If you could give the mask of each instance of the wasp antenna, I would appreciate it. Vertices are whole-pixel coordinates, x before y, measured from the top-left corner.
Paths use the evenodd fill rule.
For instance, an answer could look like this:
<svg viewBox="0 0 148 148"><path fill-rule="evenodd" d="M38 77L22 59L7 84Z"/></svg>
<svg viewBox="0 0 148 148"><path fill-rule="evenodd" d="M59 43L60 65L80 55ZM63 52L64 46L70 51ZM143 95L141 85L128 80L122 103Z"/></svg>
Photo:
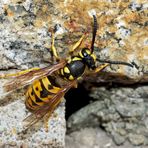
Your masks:
<svg viewBox="0 0 148 148"><path fill-rule="evenodd" d="M94 49L94 44L97 31L97 27L98 27L96 15L93 14L94 23L93 26L92 36L91 49L91 53L93 53Z"/></svg>
<svg viewBox="0 0 148 148"><path fill-rule="evenodd" d="M125 65L132 67L134 66L130 63L125 62L121 61L115 61L105 60L97 59L99 62L104 63L114 64Z"/></svg>

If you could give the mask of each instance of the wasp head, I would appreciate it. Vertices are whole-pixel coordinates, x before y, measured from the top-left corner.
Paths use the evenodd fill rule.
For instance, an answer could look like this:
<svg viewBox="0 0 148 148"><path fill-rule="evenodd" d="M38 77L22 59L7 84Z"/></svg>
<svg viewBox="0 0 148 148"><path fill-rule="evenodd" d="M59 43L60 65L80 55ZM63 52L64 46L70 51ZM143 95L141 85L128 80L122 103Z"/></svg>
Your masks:
<svg viewBox="0 0 148 148"><path fill-rule="evenodd" d="M96 67L96 55L92 53L91 53L90 49L86 48L83 48L79 53L79 55L82 59L84 63L89 67L87 68L94 70Z"/></svg>

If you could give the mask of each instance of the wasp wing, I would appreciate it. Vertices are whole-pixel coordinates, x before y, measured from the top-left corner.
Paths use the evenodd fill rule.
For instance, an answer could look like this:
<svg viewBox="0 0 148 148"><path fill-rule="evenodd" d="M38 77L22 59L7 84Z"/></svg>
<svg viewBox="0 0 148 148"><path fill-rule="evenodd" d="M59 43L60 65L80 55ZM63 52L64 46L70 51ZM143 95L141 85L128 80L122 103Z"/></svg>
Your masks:
<svg viewBox="0 0 148 148"><path fill-rule="evenodd" d="M5 84L4 85L3 87L4 93L8 93L20 88L21 88L32 83L33 81L45 76L50 75L54 72L58 70L63 67L66 63L64 60L62 61L57 64L50 66L48 66L44 68L36 70L34 70L27 72L27 73L16 76L11 77L13 78L13 79Z"/></svg>
<svg viewBox="0 0 148 148"><path fill-rule="evenodd" d="M78 83L77 82L76 80L71 82L70 82L64 87L51 99L43 106L41 107L37 110L33 112L33 113L23 120L25 130L26 130L31 126L38 122L41 118L42 119L47 113L49 118L50 116L57 106L62 100L62 99L67 91Z"/></svg>

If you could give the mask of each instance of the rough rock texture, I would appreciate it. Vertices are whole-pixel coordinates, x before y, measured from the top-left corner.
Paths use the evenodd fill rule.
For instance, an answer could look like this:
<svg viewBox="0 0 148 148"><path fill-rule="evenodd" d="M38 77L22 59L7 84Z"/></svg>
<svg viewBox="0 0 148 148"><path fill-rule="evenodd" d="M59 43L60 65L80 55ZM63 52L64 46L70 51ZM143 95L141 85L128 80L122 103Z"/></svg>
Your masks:
<svg viewBox="0 0 148 148"><path fill-rule="evenodd" d="M48 30L50 26L47 18L49 13L42 15L42 19L37 12L41 8L44 6L51 6L52 4L50 1L36 4L36 2L31 0L19 1L7 1L0 1L0 51L1 65L0 63L1 74L6 73L14 73L19 70L26 69L33 67L43 67L47 65L47 62L51 62L51 56L49 51L50 39L50 34ZM65 123L64 112L65 108L63 103L56 109L53 115L49 120L48 125L49 127L47 132L42 120L31 128L25 133L22 132L23 128L22 121L29 115L29 111L26 110L24 102L24 89L22 93L19 91L5 98L1 97L0 116L0 147L47 147L64 148L65 138ZM2 88L2 84L6 82L3 80L0 81L1 84L0 89ZM1 90L0 91L0 96L4 96ZM48 10L52 11L53 7ZM52 23L51 26L56 24Z"/></svg>
<svg viewBox="0 0 148 148"><path fill-rule="evenodd" d="M125 1L111 1L105 0L97 1L77 0L73 1L65 0L19 0L0 0L0 53L1 63L0 65L1 73L8 73L33 67L43 67L47 65L51 62L51 56L49 51L50 43L50 29L55 27L56 33L56 39L55 44L61 54L66 57L65 53L80 37L84 32L88 31L88 36L82 46L90 46L91 38L92 18L88 15L88 11L95 9L99 25L99 29L97 33L97 39L95 44L97 57L102 59L119 60L134 63L134 68L126 66L119 66L114 65L107 67L103 73L96 77L91 77L93 82L95 80L97 84L101 81L113 81L123 83L148 82L148 52L147 47L148 43L147 32L147 18L146 14L147 10L147 0ZM23 101L24 96L19 92L8 97L8 103L2 104L1 102L0 115L0 122L1 120L0 128L1 140L0 138L1 145L11 144L9 145L19 146L23 143L32 147L28 141L32 141L32 144L43 146L40 141L43 137L49 147L64 147L65 122L64 117L64 106L59 107L56 111L58 113L57 117L52 117L49 121L49 126L51 129L47 134L43 130L41 125L40 130L32 130L29 132L20 140L21 136L18 136L17 131L21 131L21 121L27 116ZM128 136L129 141L133 141L133 139L137 138L137 134L131 132ZM120 107L118 109L119 114L124 114L124 109L128 111L130 106L124 108ZM138 111L140 118L143 111L142 106L139 110L129 114L135 115ZM141 143L145 143L143 140L144 135L140 133ZM97 105L98 110L102 110L102 106ZM104 104L104 100L100 103ZM136 107L137 103L133 108Z"/></svg>
<svg viewBox="0 0 148 148"><path fill-rule="evenodd" d="M46 124L42 120L28 129L27 131L23 131L23 121L29 114L25 107L24 102L24 101L20 99L5 105L7 106L2 106L0 109L0 147L23 147L27 148L32 147L40 147L59 148L63 148L65 143L65 130L64 109L64 104L61 104L59 108L56 109L52 117L50 117L48 124L48 132L45 125ZM19 95L15 95L22 99L23 97Z"/></svg>
<svg viewBox="0 0 148 148"><path fill-rule="evenodd" d="M124 143L124 145L118 146L115 144L114 143L110 137L102 130L99 128L86 128L82 129L80 131L76 131L66 136L66 144L65 142L66 148L147 148L147 146L137 147L136 147L132 145L128 142Z"/></svg>
<svg viewBox="0 0 148 148"><path fill-rule="evenodd" d="M134 0L120 1L109 1L105 0L99 1L89 1L85 0L81 1L78 0L74 1L66 1L65 5L67 9L62 11L65 14L71 14L71 22L66 24L70 29L74 35L79 32L81 27L85 28L84 30L91 32L91 27L90 18L87 12L91 10L95 10L97 14L99 27L96 43L96 50L97 57L101 59L114 60L118 60L122 61L131 62L135 65L135 68L131 68L126 66L113 66L106 68L107 75L103 76L103 80L106 79L111 81L115 81L123 83L147 82L148 78L148 73L147 75L148 67L148 40L147 35L148 37L147 26L148 22L147 17L147 8L148 8L146 0L140 0L132 1ZM87 40L85 44L88 44L90 40Z"/></svg>
<svg viewBox="0 0 148 148"><path fill-rule="evenodd" d="M108 90L103 87L97 87L92 89L91 96L92 97L96 99L95 102L92 103L83 108L74 114L70 117L68 123L69 131L77 130L85 127L86 126L92 126L90 127L100 126L104 128L111 136L116 144L120 145L128 141L132 144L135 145L148 145L147 140L148 142L148 129L147 125L148 117L148 104L147 100L148 96L148 87L146 86L141 86L134 88L124 87L111 88L110 90Z"/></svg>
<svg viewBox="0 0 148 148"><path fill-rule="evenodd" d="M121 145L127 141L134 145L147 145L148 140L147 135L148 130L147 127L147 109L148 87L146 86L148 79L148 46L147 42L148 30L147 23L148 25L147 12L148 6L146 0L140 0L132 1L127 1L89 1L87 4L86 1L75 1L75 3L71 2L70 5L67 1L67 11L72 13L71 17L73 21L68 25L74 30L79 30L81 22L85 23L89 31L90 23L89 25L90 20L86 13L84 14L82 10L86 12L88 9L95 9L98 17L99 27L97 38L95 46L96 46L95 52L98 58L103 59L117 60L129 62L133 63L135 67L131 68L126 66L114 65L108 67L102 72L97 75L91 76L86 78L85 81L92 84L86 84L85 87L91 88L95 86L101 85L100 82L113 82L123 85L131 84L135 84L135 88L131 85L126 88L121 87L116 89L106 90L106 88L98 88L92 89L92 97L100 99L99 101L96 101L78 111L69 118L68 124L69 132L75 130L73 131L89 126L93 127L96 126L100 126L104 128L110 134L114 141L117 145ZM139 86L140 83L146 83L145 86ZM76 13L77 10L79 14Z"/></svg>

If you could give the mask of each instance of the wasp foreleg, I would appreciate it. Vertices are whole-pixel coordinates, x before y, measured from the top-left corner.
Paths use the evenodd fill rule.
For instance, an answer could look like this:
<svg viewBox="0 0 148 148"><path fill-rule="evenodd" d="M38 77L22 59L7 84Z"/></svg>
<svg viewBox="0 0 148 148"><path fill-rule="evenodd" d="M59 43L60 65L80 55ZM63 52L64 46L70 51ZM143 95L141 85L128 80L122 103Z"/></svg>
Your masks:
<svg viewBox="0 0 148 148"><path fill-rule="evenodd" d="M54 32L52 30L51 35L51 51L53 55L54 58L55 56L56 61L59 61L60 59L59 54L58 56L57 50L54 45L54 40L55 42L54 36Z"/></svg>
<svg viewBox="0 0 148 148"><path fill-rule="evenodd" d="M83 34L81 38L80 37L79 41L77 41L69 51L70 54L72 54L75 50L79 48L79 47L82 43L86 35L86 34L87 33Z"/></svg>
<svg viewBox="0 0 148 148"><path fill-rule="evenodd" d="M97 73L99 72L105 68L109 65L111 64L105 63L107 64L98 65L100 66L96 67L96 69L92 71L86 71L86 77Z"/></svg>
<svg viewBox="0 0 148 148"><path fill-rule="evenodd" d="M94 73L98 73L99 72L109 65L111 64L107 63L102 65L101 65L96 68L94 72Z"/></svg>

